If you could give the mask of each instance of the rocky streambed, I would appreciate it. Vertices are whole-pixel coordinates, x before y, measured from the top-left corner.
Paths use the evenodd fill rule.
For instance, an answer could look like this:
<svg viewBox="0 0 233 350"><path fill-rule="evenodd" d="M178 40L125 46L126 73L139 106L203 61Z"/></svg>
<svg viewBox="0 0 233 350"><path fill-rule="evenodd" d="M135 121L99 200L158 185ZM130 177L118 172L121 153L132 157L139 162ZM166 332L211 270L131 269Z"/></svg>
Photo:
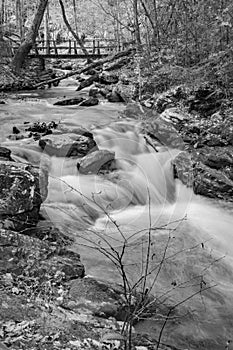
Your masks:
<svg viewBox="0 0 233 350"><path fill-rule="evenodd" d="M10 145L9 149L5 147L0 147L1 207L0 215L1 219L0 254L1 285L0 289L1 311L1 333L0 346L15 349L35 349L44 348L91 349L105 346L99 341L104 333L119 332L120 326L115 319L110 319L120 310L122 302L121 290L117 291L91 278L85 278L85 269L80 259L80 255L72 250L71 245L72 239L66 232L61 233L49 219L41 216L41 205L48 195L48 161L41 165L39 160L45 148L44 154L62 156L76 156L82 157L96 146L92 133L82 128L58 127L60 117L54 122L38 122L38 106L32 102L35 113L35 123L27 121L32 117L30 108L25 112L24 104L15 99L16 103L1 111L2 141ZM6 99L7 107L11 103L11 99ZM7 134L9 129L11 135Z"/></svg>
<svg viewBox="0 0 233 350"><path fill-rule="evenodd" d="M64 89L50 90L44 100L40 101L41 91L33 97L24 93L23 100L6 99L2 111L2 146L0 150L1 204L0 208L1 226L0 246L1 290L1 346L16 349L64 349L103 349L118 340L124 317L125 302L122 288L94 278L86 275L82 261L87 261L88 271L91 264L100 264L95 256L82 259L82 249L76 250L75 236L71 234L70 218L48 207L68 208L53 190L57 185L53 178L80 174L90 180L83 190L95 183L95 191L103 194L101 200L106 200L105 192L116 185L118 200L115 209L125 208L125 204L144 205L142 192L126 194L131 181L134 186L135 177L121 177L126 166L130 168L140 154L171 152L172 156L172 174L186 185L193 188L195 193L216 199L223 199L228 203L232 201L232 171L233 167L232 152L232 115L230 109L226 108L200 114L202 103L208 103L212 91L205 93L196 92L189 99L180 88L144 103L144 107L134 102L127 106L103 104L86 108L81 103L88 99L84 95L77 105L60 102L80 97L73 90L64 97ZM205 299L208 310L213 309L208 316L207 327L203 318L203 337L190 335L191 323L187 316L187 328L176 318L168 328L165 338L171 345L161 344L161 349L184 349L187 342L195 349L217 349L220 345L224 346L228 338L231 321L231 313L222 308L217 317L217 310L224 297L230 305L231 262L211 269L211 279L216 279L222 270L227 273L224 282L227 288L222 290L223 284ZM165 270L160 287L164 288L164 281L169 280L169 285L176 286L179 273L178 265L185 263L182 274L190 279L192 275L212 265L220 256L212 258L211 250L207 249L203 257L204 239L199 237L198 251L183 256ZM75 217L76 232L92 227L101 215L95 206L67 197L66 193L70 191L70 186L62 190L71 212L78 201L82 208ZM192 231L188 225L180 231L175 245L171 249L171 253L189 246L194 247L197 243L199 230ZM162 324L161 318L156 327L156 331L150 330L149 334L142 328L134 337L135 346L153 349L157 347L155 339ZM224 311L227 319L224 325L225 333L222 340L218 331L217 338L211 339L223 317ZM115 150L124 149L127 154L123 163L117 160L122 157ZM159 260L163 250L164 239L159 235L160 248L157 252ZM146 173L151 183L159 176L159 173ZM144 156L147 161L138 164L146 170L152 159ZM174 337L181 338L173 343L168 333L175 329ZM170 186L168 195L163 195L166 202L172 199ZM108 191L108 203L117 197ZM194 303L183 312L191 312L192 305L195 309L198 305ZM131 221L130 212L126 211L127 221ZM62 224L54 225L60 217ZM186 229L190 231L190 235L186 236ZM59 102L55 96L60 93ZM116 94L120 95L119 85ZM141 183L136 182L140 190ZM192 237L194 231L197 238Z"/></svg>

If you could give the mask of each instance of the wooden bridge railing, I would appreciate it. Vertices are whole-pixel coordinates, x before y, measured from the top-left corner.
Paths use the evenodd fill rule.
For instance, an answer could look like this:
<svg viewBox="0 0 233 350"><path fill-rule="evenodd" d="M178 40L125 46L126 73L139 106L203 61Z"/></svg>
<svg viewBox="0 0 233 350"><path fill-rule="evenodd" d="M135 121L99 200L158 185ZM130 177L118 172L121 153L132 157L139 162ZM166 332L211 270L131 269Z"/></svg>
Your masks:
<svg viewBox="0 0 233 350"><path fill-rule="evenodd" d="M76 56L81 57L86 57L82 51L80 46L77 42L73 40L69 40L65 42L58 43L54 40L37 40L30 54L32 56L36 55L37 56L55 57L71 58ZM107 56L109 53L122 51L128 47L131 43L123 42L118 45L114 39L107 39L109 40L101 39L94 39L92 40L88 39L83 42L86 49L90 55L103 56ZM12 50L17 49L16 47Z"/></svg>

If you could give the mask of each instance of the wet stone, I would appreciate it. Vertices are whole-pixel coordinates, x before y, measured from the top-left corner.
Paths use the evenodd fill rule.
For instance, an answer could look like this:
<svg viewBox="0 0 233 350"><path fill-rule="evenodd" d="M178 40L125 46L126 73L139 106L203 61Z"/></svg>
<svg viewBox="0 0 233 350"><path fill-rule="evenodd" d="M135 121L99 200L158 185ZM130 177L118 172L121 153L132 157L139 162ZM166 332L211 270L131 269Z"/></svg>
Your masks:
<svg viewBox="0 0 233 350"><path fill-rule="evenodd" d="M40 205L47 195L47 180L48 174L41 169L39 169L27 164L19 163L8 161L0 161L0 222L1 226L13 229L17 231L24 229L37 224L39 216Z"/></svg>
<svg viewBox="0 0 233 350"><path fill-rule="evenodd" d="M54 103L54 106L65 106L74 105L78 105L85 99L81 97L77 97L75 98L69 99L58 101Z"/></svg>
<svg viewBox="0 0 233 350"><path fill-rule="evenodd" d="M94 106L99 104L99 102L98 98L94 97L90 97L79 104L81 105L79 106L83 106L87 107Z"/></svg>
<svg viewBox="0 0 233 350"><path fill-rule="evenodd" d="M13 161L13 159L11 157L11 150L7 148L3 147L0 146L0 160L6 160Z"/></svg>
<svg viewBox="0 0 233 350"><path fill-rule="evenodd" d="M194 186L193 186L195 194L203 195L207 197L214 198L223 199L229 201L233 201L233 181L226 177L225 174L218 170L216 170L206 166L201 161L195 164L193 171L194 177Z"/></svg>
<svg viewBox="0 0 233 350"><path fill-rule="evenodd" d="M47 154L51 156L64 157L82 157L89 153L98 149L95 141L90 137L82 135L72 134L65 134L63 135L49 135L44 137L39 140L39 145Z"/></svg>
<svg viewBox="0 0 233 350"><path fill-rule="evenodd" d="M91 153L87 155L83 158L81 160L79 164L78 162L78 168L80 173L83 174L89 174L87 173L97 174L105 164L109 162L114 160L115 156L115 153L107 150L99 150Z"/></svg>

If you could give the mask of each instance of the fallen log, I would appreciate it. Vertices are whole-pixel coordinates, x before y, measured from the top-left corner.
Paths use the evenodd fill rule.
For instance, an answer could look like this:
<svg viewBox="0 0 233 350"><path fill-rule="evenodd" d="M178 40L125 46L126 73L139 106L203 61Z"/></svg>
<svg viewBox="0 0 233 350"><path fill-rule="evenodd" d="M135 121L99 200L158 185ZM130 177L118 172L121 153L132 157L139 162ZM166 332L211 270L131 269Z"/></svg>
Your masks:
<svg viewBox="0 0 233 350"><path fill-rule="evenodd" d="M130 59L130 57L124 57L117 60L117 61L112 63L110 62L111 64L109 66L105 67L104 68L105 71L109 71L119 69L123 67L125 65L129 63Z"/></svg>
<svg viewBox="0 0 233 350"><path fill-rule="evenodd" d="M71 72L69 72L59 77L57 77L53 79L43 81L34 85L33 88L35 89L41 86L58 82L67 78L75 75L79 75L83 73L87 73L88 71L98 67L106 63L108 63L113 62L113 61L125 56L129 56L137 51L136 50L135 48L130 48L130 49L117 53L114 55L97 61L89 64L85 67Z"/></svg>

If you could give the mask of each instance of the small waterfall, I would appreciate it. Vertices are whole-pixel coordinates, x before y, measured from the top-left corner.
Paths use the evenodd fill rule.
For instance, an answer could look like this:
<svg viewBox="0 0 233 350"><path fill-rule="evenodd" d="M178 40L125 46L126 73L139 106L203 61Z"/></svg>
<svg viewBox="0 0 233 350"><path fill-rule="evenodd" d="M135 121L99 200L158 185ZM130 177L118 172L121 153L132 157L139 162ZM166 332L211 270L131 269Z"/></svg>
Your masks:
<svg viewBox="0 0 233 350"><path fill-rule="evenodd" d="M178 151L156 153L153 149L149 149L142 135L139 135L133 130L131 125L121 123L118 128L117 122L113 128L109 127L94 130L95 139L98 145L99 149L106 149L115 152L118 170L104 177L97 175L83 175L79 174L76 166L77 160L51 157L51 176L49 188L49 195L46 203L68 203L82 209L89 216L92 209L97 212L99 216L104 216L105 212L124 211L127 207L144 206L148 204L161 206L175 201L175 183L173 177L173 170L171 164L171 160Z"/></svg>
<svg viewBox="0 0 233 350"><path fill-rule="evenodd" d="M186 216L191 224L197 228L197 232L203 232L209 237L214 237L216 241L221 241L222 252L233 252L230 248L232 240L231 230L232 226L232 216L219 208L213 206L214 202L195 195L191 190L174 180L171 160L178 154L179 150L162 149L157 153L137 131L140 127L133 121L119 121L104 127L98 127L92 130L95 139L100 149L105 149L115 152L117 170L104 176L95 174L85 175L79 174L77 167L77 159L73 158L50 157L42 152L39 146L32 146L27 139L20 141L7 141L5 145L10 148L16 160L30 163L48 168L50 173L48 198L43 205L44 209L52 221L59 226L84 229L91 226L97 229L105 229L112 226L106 214L110 214L118 224L130 231L136 228L149 227L149 224L158 225L182 219ZM76 125L74 118L72 124Z"/></svg>

